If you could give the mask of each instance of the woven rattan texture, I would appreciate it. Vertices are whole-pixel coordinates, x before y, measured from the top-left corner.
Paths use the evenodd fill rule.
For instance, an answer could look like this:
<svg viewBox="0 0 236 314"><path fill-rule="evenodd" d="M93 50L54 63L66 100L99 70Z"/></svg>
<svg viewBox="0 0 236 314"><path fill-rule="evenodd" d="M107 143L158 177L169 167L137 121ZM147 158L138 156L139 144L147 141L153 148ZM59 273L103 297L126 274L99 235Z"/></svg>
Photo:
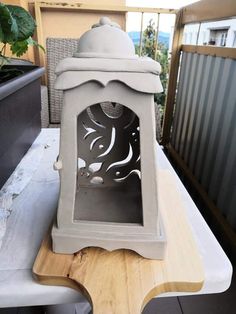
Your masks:
<svg viewBox="0 0 236 314"><path fill-rule="evenodd" d="M55 79L56 79L55 70L57 64L61 60L67 57L71 57L77 49L78 43L78 39L62 38L47 38L46 46L47 50L47 73L48 77L49 99L49 111L50 123L60 123L61 116L62 98L62 92L54 89Z"/></svg>
<svg viewBox="0 0 236 314"><path fill-rule="evenodd" d="M48 95L48 90L46 86L41 86L41 124L42 128L46 128L49 127L49 118Z"/></svg>

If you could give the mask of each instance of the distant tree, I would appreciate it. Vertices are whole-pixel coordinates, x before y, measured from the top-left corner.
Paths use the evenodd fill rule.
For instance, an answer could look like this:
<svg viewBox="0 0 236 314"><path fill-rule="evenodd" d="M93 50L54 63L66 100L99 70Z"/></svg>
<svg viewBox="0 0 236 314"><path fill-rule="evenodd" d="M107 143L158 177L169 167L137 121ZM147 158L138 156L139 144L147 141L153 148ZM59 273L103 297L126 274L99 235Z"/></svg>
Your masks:
<svg viewBox="0 0 236 314"><path fill-rule="evenodd" d="M155 95L155 100L157 104L161 106L161 111L163 111L163 108L165 104L166 93L168 76L169 69L168 50L167 46L166 45L162 43L158 43L157 51L156 48L156 38L157 34L156 33L155 24L152 19L149 22L149 23L143 33L142 48L142 56L147 56L157 61L161 64L162 70L160 77L164 91L161 93ZM139 52L138 47L136 47L136 51Z"/></svg>
<svg viewBox="0 0 236 314"><path fill-rule="evenodd" d="M149 57L153 59L155 59L156 40L156 35L155 24L152 19L149 22L149 23L143 33L142 54Z"/></svg>

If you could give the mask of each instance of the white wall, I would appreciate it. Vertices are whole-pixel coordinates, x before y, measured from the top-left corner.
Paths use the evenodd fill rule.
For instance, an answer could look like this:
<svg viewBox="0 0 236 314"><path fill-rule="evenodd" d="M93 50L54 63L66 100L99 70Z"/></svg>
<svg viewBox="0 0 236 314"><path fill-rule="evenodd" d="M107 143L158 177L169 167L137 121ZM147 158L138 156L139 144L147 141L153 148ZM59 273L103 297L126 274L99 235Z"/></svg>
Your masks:
<svg viewBox="0 0 236 314"><path fill-rule="evenodd" d="M194 46L197 42L197 38L198 32L199 31L198 45L202 45L210 40L210 29L219 28L229 28L227 37L226 46L227 47L236 47L236 19L229 19L227 20L211 22L206 22L202 23L200 27L200 32L199 29L199 23L186 25L184 31L183 43L186 44L194 44Z"/></svg>

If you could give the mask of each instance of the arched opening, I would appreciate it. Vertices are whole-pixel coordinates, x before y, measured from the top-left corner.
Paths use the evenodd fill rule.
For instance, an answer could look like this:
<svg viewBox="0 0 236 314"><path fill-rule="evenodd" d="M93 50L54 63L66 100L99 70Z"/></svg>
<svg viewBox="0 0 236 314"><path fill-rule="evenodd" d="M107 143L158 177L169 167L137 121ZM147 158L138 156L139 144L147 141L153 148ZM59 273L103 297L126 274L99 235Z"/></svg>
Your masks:
<svg viewBox="0 0 236 314"><path fill-rule="evenodd" d="M129 223L143 225L143 219L141 185L140 147L139 122L139 118L132 110L120 104L116 103L107 102L92 105L85 110L78 116L77 125L77 152L78 158L77 189L74 214L74 222L81 221L107 222L116 223Z"/></svg>

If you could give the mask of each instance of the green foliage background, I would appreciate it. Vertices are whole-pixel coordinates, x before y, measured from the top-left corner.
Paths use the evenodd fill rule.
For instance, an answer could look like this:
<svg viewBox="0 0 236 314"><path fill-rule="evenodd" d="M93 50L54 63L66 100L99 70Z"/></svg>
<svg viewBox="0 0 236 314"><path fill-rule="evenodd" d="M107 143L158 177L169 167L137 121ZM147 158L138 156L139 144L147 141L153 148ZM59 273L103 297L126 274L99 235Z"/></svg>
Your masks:
<svg viewBox="0 0 236 314"><path fill-rule="evenodd" d="M142 56L147 56L157 61L161 64L162 70L160 77L163 87L163 93L156 94L154 100L155 98L155 101L159 106L162 112L165 104L167 84L168 78L169 66L168 49L165 44L159 43L158 44L157 48L157 52L155 55L156 49L156 34L155 23L151 20L150 20L148 25L146 29L145 29L143 33L142 44ZM136 53L139 54L139 46L136 46Z"/></svg>
<svg viewBox="0 0 236 314"><path fill-rule="evenodd" d="M35 22L32 16L26 10L19 6L10 5L6 5L0 2L0 43L2 43L2 46L0 50L0 69L7 63L8 59L5 55L6 49L6 45L9 45L12 53L18 57L22 56L28 49L28 46L37 46L44 50L43 47L33 40L31 36L33 36L36 26Z"/></svg>

